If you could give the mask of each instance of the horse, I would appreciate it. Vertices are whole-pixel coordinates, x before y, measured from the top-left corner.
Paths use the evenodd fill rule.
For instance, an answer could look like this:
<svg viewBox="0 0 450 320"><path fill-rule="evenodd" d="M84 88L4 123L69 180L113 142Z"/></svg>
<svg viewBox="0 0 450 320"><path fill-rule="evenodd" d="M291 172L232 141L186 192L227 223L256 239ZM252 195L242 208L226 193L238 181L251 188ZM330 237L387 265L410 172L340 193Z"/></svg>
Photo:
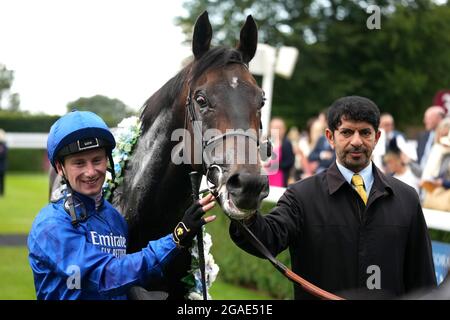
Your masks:
<svg viewBox="0 0 450 320"><path fill-rule="evenodd" d="M129 227L128 252L137 252L150 241L171 233L192 200L190 172L195 171L208 175L208 180L218 187L216 197L224 212L234 219L242 219L256 211L269 191L267 176L261 175L260 154L260 144L261 109L264 104L264 93L248 70L248 64L255 54L257 45L257 26L252 17L248 16L240 32L240 39L236 48L217 47L211 48L212 28L206 11L195 22L192 45L193 60L151 96L144 104L141 114L142 132L126 165L123 183L114 190L112 204L126 217ZM171 299L182 299L186 293L185 285L180 281L190 267L190 255L186 253L178 256L168 267L162 280L151 284L151 290L167 290ZM188 155L193 146L198 145L196 126L199 122L202 133L214 128L217 135L210 138L208 146L211 152L207 155L201 152L205 159L192 163L175 164L173 160L174 149L185 153L183 159L194 160L194 152ZM236 136L246 140L246 150L257 154L257 161L237 161L238 151L229 160ZM187 131L191 136L183 141L173 141L172 133L178 130ZM253 133L226 133L230 129ZM191 118L197 114L196 124Z"/></svg>

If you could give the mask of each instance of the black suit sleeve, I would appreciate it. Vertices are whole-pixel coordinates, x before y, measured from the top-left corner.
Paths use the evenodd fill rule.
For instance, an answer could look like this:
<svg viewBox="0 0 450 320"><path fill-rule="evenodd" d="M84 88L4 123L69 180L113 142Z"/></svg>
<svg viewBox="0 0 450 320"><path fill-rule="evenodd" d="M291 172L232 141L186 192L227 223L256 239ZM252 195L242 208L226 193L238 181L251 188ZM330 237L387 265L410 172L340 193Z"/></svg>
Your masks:
<svg viewBox="0 0 450 320"><path fill-rule="evenodd" d="M287 248L301 233L302 218L301 211L301 207L299 203L295 198L295 193L289 187L275 207L266 215L262 215L257 213L248 227L255 235L267 248L271 253L275 256ZM230 238L242 249L251 254L263 258L263 257L251 244L240 231L235 221L230 223Z"/></svg>

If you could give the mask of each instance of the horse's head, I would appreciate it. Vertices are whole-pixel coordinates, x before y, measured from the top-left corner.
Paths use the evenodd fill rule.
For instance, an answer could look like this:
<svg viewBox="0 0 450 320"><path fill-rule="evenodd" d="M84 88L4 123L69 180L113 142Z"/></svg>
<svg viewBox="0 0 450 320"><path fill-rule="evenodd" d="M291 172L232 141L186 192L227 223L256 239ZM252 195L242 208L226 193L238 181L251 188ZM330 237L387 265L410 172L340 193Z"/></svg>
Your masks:
<svg viewBox="0 0 450 320"><path fill-rule="evenodd" d="M186 93L188 97L186 105L187 125L195 139L190 139L203 151L200 160L191 157L194 161L194 167L206 174L208 181L213 184L218 195L218 200L225 213L234 219L243 219L254 213L268 193L269 188L267 176L262 174L260 162L260 147L261 109L264 104L264 93L248 70L248 64L255 54L257 45L257 26L250 15L241 30L239 44L234 50L221 47L210 49L212 30L206 11L198 19L195 25L193 40L193 52L195 59L189 67L189 86Z"/></svg>

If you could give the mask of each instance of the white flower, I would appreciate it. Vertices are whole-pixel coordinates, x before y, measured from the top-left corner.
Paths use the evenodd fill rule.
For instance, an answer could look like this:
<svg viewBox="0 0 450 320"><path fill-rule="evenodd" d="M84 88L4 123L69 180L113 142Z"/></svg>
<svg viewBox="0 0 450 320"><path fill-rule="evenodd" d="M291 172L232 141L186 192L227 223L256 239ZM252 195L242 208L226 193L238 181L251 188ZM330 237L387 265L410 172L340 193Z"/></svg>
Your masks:
<svg viewBox="0 0 450 320"><path fill-rule="evenodd" d="M121 121L118 125L119 128L125 128L134 127L138 125L140 121L138 117L136 116L132 116L127 118L126 118Z"/></svg>
<svg viewBox="0 0 450 320"><path fill-rule="evenodd" d="M113 190L118 186L123 179L118 178L123 174L123 170L128 159L141 133L141 124L139 118L135 116L132 116L121 121L114 133L116 141L116 146L112 153L114 164L114 169L116 176L115 181L112 181L111 175L108 175L104 185L104 190L105 198L109 199Z"/></svg>
<svg viewBox="0 0 450 320"><path fill-rule="evenodd" d="M205 267L205 276L207 291L208 292L208 290L216 279L219 271L218 265L216 264L212 255L209 251L210 251L212 244L211 235L205 232L205 226L203 226L203 243L204 247ZM197 300L198 297L203 298L201 276L201 272L199 267L197 267L189 272L194 276L195 284L193 288L188 292L187 299L192 300ZM190 249L191 254L192 258L192 265L199 266L199 255L197 241L197 237L195 237L193 244ZM208 301L212 299L209 293L207 294Z"/></svg>
<svg viewBox="0 0 450 320"><path fill-rule="evenodd" d="M194 291L193 291L189 293L187 298L190 300L203 300L203 298L202 294L200 294Z"/></svg>

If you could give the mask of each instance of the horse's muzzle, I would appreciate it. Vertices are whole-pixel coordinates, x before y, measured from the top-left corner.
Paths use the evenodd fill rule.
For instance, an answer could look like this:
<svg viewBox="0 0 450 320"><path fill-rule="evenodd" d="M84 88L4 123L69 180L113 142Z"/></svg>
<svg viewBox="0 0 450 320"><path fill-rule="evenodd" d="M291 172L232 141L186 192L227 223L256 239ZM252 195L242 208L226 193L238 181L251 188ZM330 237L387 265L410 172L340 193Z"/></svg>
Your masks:
<svg viewBox="0 0 450 320"><path fill-rule="evenodd" d="M257 174L243 173L233 173L227 180L226 184L220 189L220 200L222 208L224 211L230 218L239 220L247 218L256 212L260 205L262 200L269 194L269 188L267 176Z"/></svg>

